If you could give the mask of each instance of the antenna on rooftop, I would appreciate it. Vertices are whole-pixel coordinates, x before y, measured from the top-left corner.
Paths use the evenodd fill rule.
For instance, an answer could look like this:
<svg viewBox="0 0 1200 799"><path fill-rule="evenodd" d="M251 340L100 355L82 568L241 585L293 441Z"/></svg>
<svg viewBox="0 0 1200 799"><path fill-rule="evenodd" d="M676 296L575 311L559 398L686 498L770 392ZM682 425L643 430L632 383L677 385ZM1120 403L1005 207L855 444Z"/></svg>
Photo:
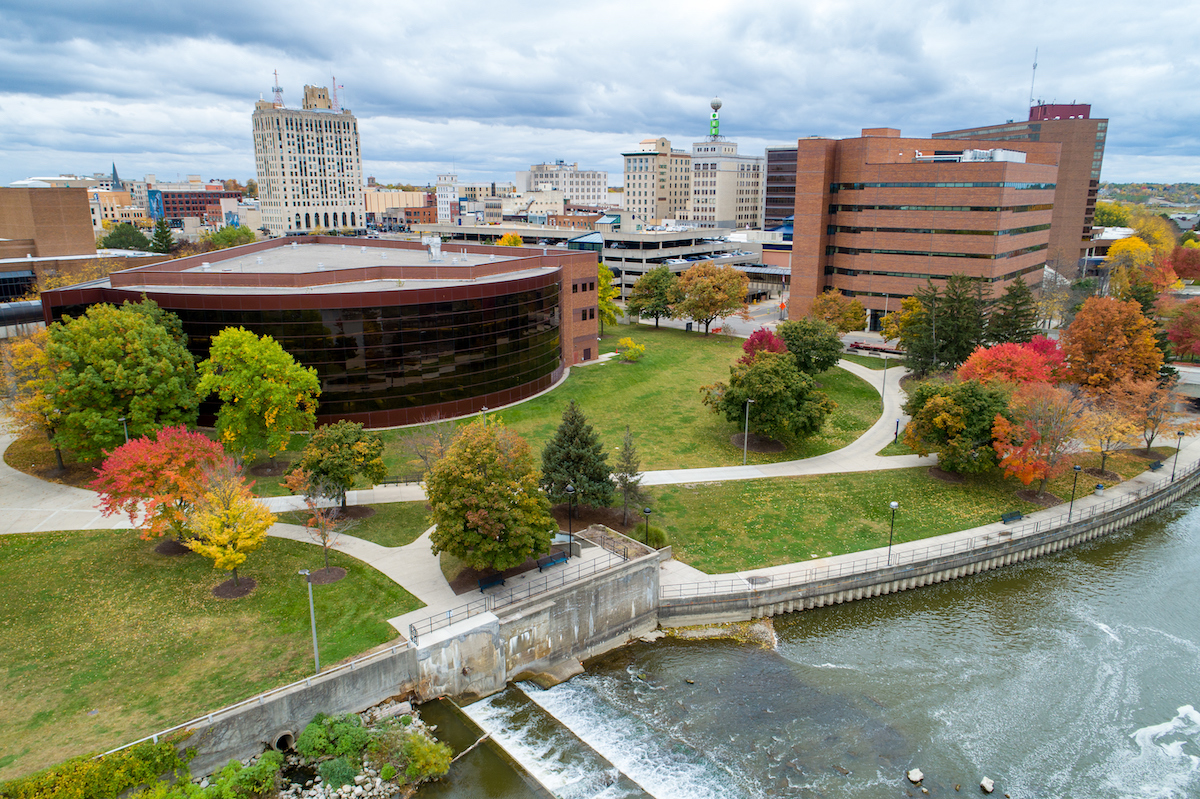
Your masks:
<svg viewBox="0 0 1200 799"><path fill-rule="evenodd" d="M1032 68L1031 85L1029 101L1029 107L1033 107L1034 88L1034 84L1036 76L1037 62L1038 48L1035 47L1035 56Z"/></svg>
<svg viewBox="0 0 1200 799"><path fill-rule="evenodd" d="M273 104L275 108L284 108L283 95L282 97L283 91L278 80L278 70L274 71L275 82L272 90L274 94Z"/></svg>
<svg viewBox="0 0 1200 799"><path fill-rule="evenodd" d="M718 97L714 97L710 103L712 110L712 114L710 120L710 128L708 140L712 141L716 141L722 138L719 131L719 111L722 106L722 102Z"/></svg>
<svg viewBox="0 0 1200 799"><path fill-rule="evenodd" d="M344 85L337 84L336 77L331 75L332 91L331 106L333 111L342 111L338 96L338 89L340 88L345 89Z"/></svg>

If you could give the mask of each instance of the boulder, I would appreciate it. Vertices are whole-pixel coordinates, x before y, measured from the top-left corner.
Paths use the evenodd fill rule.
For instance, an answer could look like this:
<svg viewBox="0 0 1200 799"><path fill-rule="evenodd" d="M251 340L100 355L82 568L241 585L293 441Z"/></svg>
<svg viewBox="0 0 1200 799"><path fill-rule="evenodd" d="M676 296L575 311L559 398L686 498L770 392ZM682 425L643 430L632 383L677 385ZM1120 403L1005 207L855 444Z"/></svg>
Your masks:
<svg viewBox="0 0 1200 799"><path fill-rule="evenodd" d="M922 771L919 768L915 768L907 772L907 777L910 782L915 785L920 784L924 776Z"/></svg>
<svg viewBox="0 0 1200 799"><path fill-rule="evenodd" d="M991 778L985 777L980 781L980 786L983 793L990 794L994 791L994 782Z"/></svg>

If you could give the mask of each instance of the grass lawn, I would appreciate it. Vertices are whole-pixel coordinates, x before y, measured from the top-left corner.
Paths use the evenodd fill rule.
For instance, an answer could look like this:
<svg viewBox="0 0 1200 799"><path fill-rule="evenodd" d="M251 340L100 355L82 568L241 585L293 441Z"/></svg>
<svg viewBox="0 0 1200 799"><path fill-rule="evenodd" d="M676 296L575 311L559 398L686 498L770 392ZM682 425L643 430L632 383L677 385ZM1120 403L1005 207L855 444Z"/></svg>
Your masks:
<svg viewBox="0 0 1200 799"><path fill-rule="evenodd" d="M536 455L553 435L569 400L575 399L614 458L628 424L634 436L643 469L669 469L741 464L742 448L731 443L731 437L741 432L741 426L718 416L701 403L700 386L728 380L730 366L741 354L741 339L640 325L608 327L600 350L612 351L617 340L628 336L646 347L645 357L632 365L616 361L573 368L568 382L547 394L493 414L528 441ZM838 407L820 434L774 454L749 454L751 463L769 463L808 457L837 449L853 441L874 423L880 412L879 394L859 378L838 368L816 377ZM408 430L385 432L389 473L417 472L416 464L405 456L403 442Z"/></svg>
<svg viewBox="0 0 1200 799"><path fill-rule="evenodd" d="M310 674L313 667L306 586L297 569L321 567L320 547L272 538L238 572L259 582L251 596L236 600L217 600L210 591L227 577L198 555L164 558L133 532L104 530L0 536L0 695L0 779L11 778L89 751L108 749ZM374 569L334 551L330 561L348 570L348 577L335 584L313 586L322 664L331 665L398 637L385 619L419 608L422 603Z"/></svg>
<svg viewBox="0 0 1200 799"><path fill-rule="evenodd" d="M902 358L898 356L892 356L885 360L879 356L866 355L851 353L843 353L841 358L868 368L882 371L885 367L890 369L902 365Z"/></svg>
<svg viewBox="0 0 1200 799"><path fill-rule="evenodd" d="M909 541L966 529L997 520L1002 513L1016 509L1028 513L1040 508L1014 496L1024 485L1014 479L1003 479L999 473L956 485L929 476L927 466L894 471L654 487L650 489L657 523L668 531L675 558L705 572L715 574L808 560L814 555L842 554L886 545L890 521L889 502L901 503L896 516L895 542ZM1146 469L1149 461L1120 452L1109 456L1106 468L1128 478ZM1049 483L1046 490L1065 500L1070 498L1073 474L1069 471ZM1099 480L1086 474L1080 478L1077 497L1086 495ZM1074 461L1085 467L1099 467L1100 456L1087 452ZM1173 448L1155 448L1161 456L1173 453Z"/></svg>
<svg viewBox="0 0 1200 799"><path fill-rule="evenodd" d="M375 509L375 515L359 521L346 534L387 547L397 547L406 545L419 538L430 525L425 501L385 503L368 506ZM280 522L303 525L308 515L306 511L291 511L277 514Z"/></svg>

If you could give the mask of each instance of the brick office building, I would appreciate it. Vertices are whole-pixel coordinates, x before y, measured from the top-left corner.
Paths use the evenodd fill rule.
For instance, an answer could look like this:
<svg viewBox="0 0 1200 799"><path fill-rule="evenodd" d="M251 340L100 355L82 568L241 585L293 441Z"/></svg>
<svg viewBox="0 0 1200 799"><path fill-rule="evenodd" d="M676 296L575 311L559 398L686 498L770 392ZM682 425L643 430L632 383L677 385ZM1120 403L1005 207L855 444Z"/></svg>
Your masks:
<svg viewBox="0 0 1200 799"><path fill-rule="evenodd" d="M872 327L930 280L940 286L949 275L962 273L982 280L988 296L999 296L1013 279L1023 279L1032 287L1040 283L1047 253L1060 145L1025 143L1022 153L1002 149L980 150L970 143L901 138L898 129L865 129L861 138L841 140L810 138L798 140L789 316L803 318L815 297L829 287L859 299L868 310Z"/></svg>

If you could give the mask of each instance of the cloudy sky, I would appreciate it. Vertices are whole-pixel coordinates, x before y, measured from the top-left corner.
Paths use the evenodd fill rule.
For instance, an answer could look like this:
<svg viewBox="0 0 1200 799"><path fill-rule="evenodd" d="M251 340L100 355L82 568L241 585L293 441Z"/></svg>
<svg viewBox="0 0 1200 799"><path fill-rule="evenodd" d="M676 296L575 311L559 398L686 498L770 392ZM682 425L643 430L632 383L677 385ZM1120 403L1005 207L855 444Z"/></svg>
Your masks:
<svg viewBox="0 0 1200 799"><path fill-rule="evenodd" d="M619 152L644 138L664 135L683 148L706 133L709 99L722 97L722 131L749 153L811 135L851 137L864 127L890 126L914 136L1026 117L1035 47L1038 65L1034 96L1048 102L1091 102L1094 116L1111 119L1102 180L1200 183L1200 104L1195 99L1200 57L1194 36L1200 11L1198 3L1054 0L915 2L911 0L568 1L339 2L94 2L0 0L0 186L32 175L105 171L114 160L123 177L253 177L251 114L254 100L270 97L276 69L288 105L299 106L303 84L343 84L342 104L358 116L365 173L385 182L425 183L452 169L462 181L512 180L514 171L557 158L609 171L612 185L621 183Z"/></svg>

